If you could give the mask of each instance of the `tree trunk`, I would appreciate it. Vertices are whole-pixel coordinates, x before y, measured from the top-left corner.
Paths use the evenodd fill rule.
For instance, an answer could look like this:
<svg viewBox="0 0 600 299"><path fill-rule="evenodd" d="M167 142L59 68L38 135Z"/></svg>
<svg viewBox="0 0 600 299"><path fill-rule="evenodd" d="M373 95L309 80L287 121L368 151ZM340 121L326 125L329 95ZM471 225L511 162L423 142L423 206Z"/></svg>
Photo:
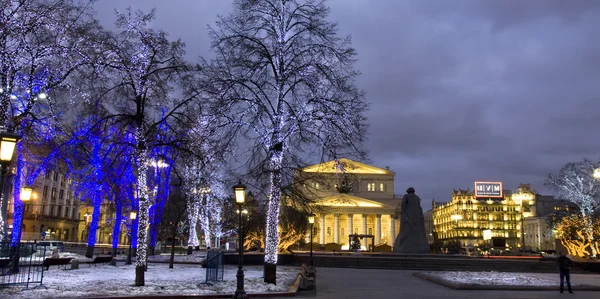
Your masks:
<svg viewBox="0 0 600 299"><path fill-rule="evenodd" d="M264 282L269 283L276 284L276 267L279 241L278 228L279 215L281 191L281 174L283 153L281 149L277 150L271 150L270 172L271 184L267 216L266 230L265 253Z"/></svg>
<svg viewBox="0 0 600 299"><path fill-rule="evenodd" d="M15 247L20 241L22 228L23 216L24 209L25 205L20 199L21 180L24 166L23 163L23 157L22 153L23 149L23 143L19 142L16 147L17 155L17 165L16 174L13 180L13 205L14 209L13 218L13 225L11 243L11 247ZM8 219L3 220L8 222Z"/></svg>
<svg viewBox="0 0 600 299"><path fill-rule="evenodd" d="M144 286L144 272L146 268L148 243L149 217L150 200L149 200L147 192L147 170L148 166L147 162L148 150L142 145L144 144L140 139L143 137L136 136L138 140L137 159L136 163L137 169L137 186L139 202L138 223L137 240L138 240L136 253L137 257L136 262L136 286Z"/></svg>
<svg viewBox="0 0 600 299"><path fill-rule="evenodd" d="M172 244L170 260L169 267L170 268L172 269L174 264L174 260L176 240L177 227L176 226L172 236Z"/></svg>
<svg viewBox="0 0 600 299"><path fill-rule="evenodd" d="M123 217L122 214L122 206L119 200L120 199L115 198L116 205L115 210L115 222L113 227L112 240L112 256L115 257L117 253L120 239L121 226Z"/></svg>
<svg viewBox="0 0 600 299"><path fill-rule="evenodd" d="M583 217L586 225L585 230L586 235L587 239L591 246L591 257L594 258L597 256L597 251L595 245L594 234L592 226L593 224L591 218L591 213L583 212Z"/></svg>

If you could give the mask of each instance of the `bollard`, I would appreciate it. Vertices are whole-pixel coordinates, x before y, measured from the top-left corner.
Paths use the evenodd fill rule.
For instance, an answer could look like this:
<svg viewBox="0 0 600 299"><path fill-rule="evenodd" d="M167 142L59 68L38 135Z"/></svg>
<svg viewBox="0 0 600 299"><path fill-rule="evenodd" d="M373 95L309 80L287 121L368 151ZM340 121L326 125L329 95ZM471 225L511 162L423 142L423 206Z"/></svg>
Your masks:
<svg viewBox="0 0 600 299"><path fill-rule="evenodd" d="M79 264L80 264L79 260L71 260L71 270L78 269L79 269Z"/></svg>

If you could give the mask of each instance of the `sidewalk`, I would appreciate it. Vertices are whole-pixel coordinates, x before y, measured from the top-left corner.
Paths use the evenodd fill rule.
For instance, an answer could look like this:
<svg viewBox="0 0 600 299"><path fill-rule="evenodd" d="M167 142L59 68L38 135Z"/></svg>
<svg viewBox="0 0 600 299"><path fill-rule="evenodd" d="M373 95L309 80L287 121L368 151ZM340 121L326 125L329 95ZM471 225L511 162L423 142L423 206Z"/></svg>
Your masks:
<svg viewBox="0 0 600 299"><path fill-rule="evenodd" d="M339 298L350 299L366 298L370 299L389 298L423 298L490 299L512 298L527 299L566 298L583 298L596 299L600 297L600 292L583 291L579 292L574 286L574 294L559 294L558 289L558 274L550 274L538 273L532 274L540 277L557 279L556 291L516 291L494 290L454 290L419 278L412 275L416 271L410 270L351 269L347 268L317 268L317 289L316 296L308 294L297 296L303 298L312 298L335 299ZM572 281L581 283L595 285L600 285L600 275L592 274L588 275L582 274L573 274Z"/></svg>

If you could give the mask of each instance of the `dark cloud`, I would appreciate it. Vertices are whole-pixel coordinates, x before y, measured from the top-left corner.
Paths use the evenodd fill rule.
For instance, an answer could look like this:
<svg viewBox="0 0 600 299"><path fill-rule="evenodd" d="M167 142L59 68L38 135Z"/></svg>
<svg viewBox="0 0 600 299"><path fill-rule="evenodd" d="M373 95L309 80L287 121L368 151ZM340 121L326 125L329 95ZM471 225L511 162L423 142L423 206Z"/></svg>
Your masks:
<svg viewBox="0 0 600 299"><path fill-rule="evenodd" d="M514 189L521 183L531 183L533 188L544 193L543 180L549 172L557 171L564 163L586 157L597 158L600 141L596 133L600 127L600 90L597 82L600 77L600 40L596 31L600 26L600 0L455 0L378 0L370 1L348 0L330 0L331 20L339 23L340 35L352 35L353 43L359 54L357 69L362 72L357 84L367 92L371 108L368 114L370 125L367 147L374 165L388 166L397 173L395 190L400 194L409 186L414 186L428 208L432 197L439 201L449 200L452 188L472 188L474 180L498 180L504 182L505 188ZM113 23L112 9L129 6L146 10L156 6L158 18L153 25L186 42L190 59L210 55L206 24L214 24L217 14L227 14L231 9L231 1L210 0L149 1L145 0L102 0L97 3L99 17L106 24Z"/></svg>

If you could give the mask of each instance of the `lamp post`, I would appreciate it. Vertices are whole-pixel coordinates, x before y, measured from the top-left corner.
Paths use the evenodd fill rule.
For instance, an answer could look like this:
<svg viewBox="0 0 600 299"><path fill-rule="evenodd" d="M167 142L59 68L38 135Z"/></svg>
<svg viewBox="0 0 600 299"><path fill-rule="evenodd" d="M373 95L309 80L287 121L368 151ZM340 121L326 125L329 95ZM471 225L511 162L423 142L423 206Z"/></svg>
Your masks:
<svg viewBox="0 0 600 299"><path fill-rule="evenodd" d="M308 218L309 224L311 225L310 240L310 253L309 266L312 267L314 266L313 261L313 232L314 228L315 216L314 215L310 215Z"/></svg>
<svg viewBox="0 0 600 299"><path fill-rule="evenodd" d="M452 219L455 223L456 237L456 241L457 245L459 243L458 232L458 221L463 219L462 215L458 214L454 214L456 215L451 215L451 221ZM460 249L460 244L459 247Z"/></svg>
<svg viewBox="0 0 600 299"><path fill-rule="evenodd" d="M5 177L8 171L8 167L12 161L12 159L16 145L16 143L20 140L20 136L18 134L7 132L0 132L0 195L2 198L2 207L1 214L2 212L3 230L2 241L8 241L8 221L7 216L8 196L4 196L4 189L3 191Z"/></svg>
<svg viewBox="0 0 600 299"><path fill-rule="evenodd" d="M132 227L130 228L129 239L129 246L127 258L126 263L127 265L131 265L132 263ZM131 211L129 217L129 218L131 221L131 225L133 225L133 221L136 219L137 215L136 211Z"/></svg>
<svg viewBox="0 0 600 299"><path fill-rule="evenodd" d="M237 288L234 294L233 299L244 299L248 298L248 297L244 289L244 282L243 259L243 236L242 211L243 205L245 201L245 196L246 186L239 181L238 184L234 185L233 189L235 196L236 204L238 205L239 225L239 229L238 233L239 241L238 245L239 251L237 278Z"/></svg>

